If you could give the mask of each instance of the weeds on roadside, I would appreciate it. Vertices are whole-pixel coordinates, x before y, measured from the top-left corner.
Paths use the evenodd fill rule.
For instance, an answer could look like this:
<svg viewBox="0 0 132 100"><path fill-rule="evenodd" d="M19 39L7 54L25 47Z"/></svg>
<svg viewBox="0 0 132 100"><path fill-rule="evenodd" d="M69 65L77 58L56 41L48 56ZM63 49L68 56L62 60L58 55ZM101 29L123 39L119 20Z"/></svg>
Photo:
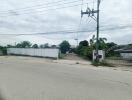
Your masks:
<svg viewBox="0 0 132 100"><path fill-rule="evenodd" d="M110 64L105 61L100 62L94 61L93 60L92 65L93 65L97 67L101 66L112 67L116 67L114 65Z"/></svg>

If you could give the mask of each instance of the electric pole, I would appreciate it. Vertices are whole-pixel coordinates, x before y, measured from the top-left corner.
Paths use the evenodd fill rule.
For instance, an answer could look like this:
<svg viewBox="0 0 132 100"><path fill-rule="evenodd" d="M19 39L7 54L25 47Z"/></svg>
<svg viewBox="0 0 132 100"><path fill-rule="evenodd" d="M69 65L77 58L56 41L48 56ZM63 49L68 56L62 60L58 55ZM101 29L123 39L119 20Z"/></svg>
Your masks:
<svg viewBox="0 0 132 100"><path fill-rule="evenodd" d="M88 6L87 9L84 13L81 9L81 16L82 18L84 14L87 14L89 18L90 17L96 21L97 23L97 32L96 45L96 61L99 62L99 51L98 53L99 49L99 22L100 12L100 8L99 10L100 6L100 0L97 0L97 10L92 9L92 11ZM97 14L97 17L94 16L94 14Z"/></svg>
<svg viewBox="0 0 132 100"><path fill-rule="evenodd" d="M77 37L75 40L77 43L77 48L79 44L78 39Z"/></svg>

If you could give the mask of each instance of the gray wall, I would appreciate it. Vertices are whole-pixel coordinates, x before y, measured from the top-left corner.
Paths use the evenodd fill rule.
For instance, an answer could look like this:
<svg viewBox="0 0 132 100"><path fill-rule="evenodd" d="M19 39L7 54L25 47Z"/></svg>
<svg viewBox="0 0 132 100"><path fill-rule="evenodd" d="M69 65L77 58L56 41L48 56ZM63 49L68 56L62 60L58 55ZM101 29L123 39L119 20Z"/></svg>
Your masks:
<svg viewBox="0 0 132 100"><path fill-rule="evenodd" d="M124 59L128 59L132 60L132 53L121 53L121 55Z"/></svg>
<svg viewBox="0 0 132 100"><path fill-rule="evenodd" d="M59 49L54 48L56 49L49 48L41 49L27 48L8 48L7 51L8 54L21 55L33 56L44 57L58 58L59 56Z"/></svg>

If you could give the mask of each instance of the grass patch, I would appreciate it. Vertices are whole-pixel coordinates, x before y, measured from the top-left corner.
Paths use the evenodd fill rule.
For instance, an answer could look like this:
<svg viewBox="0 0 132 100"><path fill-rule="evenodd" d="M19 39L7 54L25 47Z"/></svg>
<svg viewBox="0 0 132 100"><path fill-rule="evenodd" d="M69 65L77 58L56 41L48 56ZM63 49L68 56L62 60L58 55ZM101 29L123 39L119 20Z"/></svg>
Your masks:
<svg viewBox="0 0 132 100"><path fill-rule="evenodd" d="M63 59L66 55L67 54L61 54L63 53L59 54L59 59Z"/></svg>
<svg viewBox="0 0 132 100"><path fill-rule="evenodd" d="M104 61L98 63L97 61L93 61L92 64L93 65L97 67L100 66L112 67L116 67L115 66Z"/></svg>
<svg viewBox="0 0 132 100"><path fill-rule="evenodd" d="M123 60L123 58L121 57L107 57L107 59L112 60Z"/></svg>

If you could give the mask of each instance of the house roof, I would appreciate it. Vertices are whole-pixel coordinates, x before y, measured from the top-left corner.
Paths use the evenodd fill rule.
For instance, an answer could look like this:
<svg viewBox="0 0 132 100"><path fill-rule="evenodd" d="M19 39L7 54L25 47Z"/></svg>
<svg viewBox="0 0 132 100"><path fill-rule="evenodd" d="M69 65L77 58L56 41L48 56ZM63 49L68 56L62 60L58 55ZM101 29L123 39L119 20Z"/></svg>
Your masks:
<svg viewBox="0 0 132 100"><path fill-rule="evenodd" d="M126 53L132 53L132 49L119 49L115 50L115 52Z"/></svg>
<svg viewBox="0 0 132 100"><path fill-rule="evenodd" d="M122 53L132 53L132 50L122 50L124 51L119 51Z"/></svg>
<svg viewBox="0 0 132 100"><path fill-rule="evenodd" d="M115 52L126 53L132 53L132 46L126 45L128 46L123 47L120 49L115 50Z"/></svg>

